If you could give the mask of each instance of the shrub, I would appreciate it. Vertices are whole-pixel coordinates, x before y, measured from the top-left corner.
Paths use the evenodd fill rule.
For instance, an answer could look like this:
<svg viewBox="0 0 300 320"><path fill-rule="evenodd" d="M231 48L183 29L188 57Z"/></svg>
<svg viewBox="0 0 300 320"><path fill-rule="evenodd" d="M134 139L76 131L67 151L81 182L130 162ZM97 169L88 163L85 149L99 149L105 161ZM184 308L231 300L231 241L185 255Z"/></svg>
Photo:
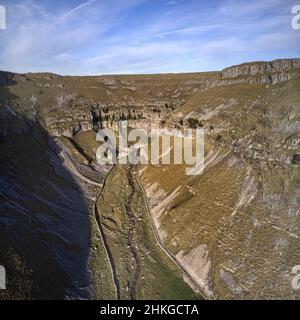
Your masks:
<svg viewBox="0 0 300 320"><path fill-rule="evenodd" d="M191 118L189 118L187 119L189 127L192 129L197 129L197 128L199 124L199 120L197 119Z"/></svg>
<svg viewBox="0 0 300 320"><path fill-rule="evenodd" d="M216 142L217 140L218 142L222 140L222 135L218 134L216 138Z"/></svg>
<svg viewBox="0 0 300 320"><path fill-rule="evenodd" d="M300 164L300 154L297 154L295 153L292 160L292 164Z"/></svg>

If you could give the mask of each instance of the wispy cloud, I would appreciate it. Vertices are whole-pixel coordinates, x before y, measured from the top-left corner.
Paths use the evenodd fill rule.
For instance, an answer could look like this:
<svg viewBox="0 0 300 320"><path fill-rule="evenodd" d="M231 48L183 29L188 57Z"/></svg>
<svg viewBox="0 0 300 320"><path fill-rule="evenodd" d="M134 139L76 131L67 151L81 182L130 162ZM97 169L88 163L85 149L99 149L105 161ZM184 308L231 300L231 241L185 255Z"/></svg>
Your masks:
<svg viewBox="0 0 300 320"><path fill-rule="evenodd" d="M61 20L67 19L73 15L80 13L80 11L86 7L87 7L91 5L97 1L98 0L89 0L75 7L67 12L61 16Z"/></svg>
<svg viewBox="0 0 300 320"><path fill-rule="evenodd" d="M187 28L173 30L156 33L153 34L154 37L161 37L179 34L193 34L196 32L205 32L209 31L218 27L220 27L220 25L209 25L205 26L198 26Z"/></svg>
<svg viewBox="0 0 300 320"><path fill-rule="evenodd" d="M168 6L176 5L177 3L177 1L170 1L165 4Z"/></svg>
<svg viewBox="0 0 300 320"><path fill-rule="evenodd" d="M275 57L300 56L300 34L290 28L290 10L293 0L255 0L246 4L236 0L214 0L210 1L194 0L181 1L131 0L121 1L117 0L61 1L62 2L44 0L38 3L33 0L6 0L8 15L8 29L0 33L0 60L1 68L16 71L49 71L66 74L132 73L193 71L215 69L219 69L225 66L249 60L271 59Z"/></svg>

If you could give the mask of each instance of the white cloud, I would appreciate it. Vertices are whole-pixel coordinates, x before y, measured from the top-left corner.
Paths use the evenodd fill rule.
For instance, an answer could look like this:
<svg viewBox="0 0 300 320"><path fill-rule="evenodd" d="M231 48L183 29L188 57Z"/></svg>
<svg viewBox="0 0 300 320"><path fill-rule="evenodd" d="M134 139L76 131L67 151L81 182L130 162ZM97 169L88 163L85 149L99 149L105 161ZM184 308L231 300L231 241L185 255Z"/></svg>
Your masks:
<svg viewBox="0 0 300 320"><path fill-rule="evenodd" d="M170 1L165 4L168 6L176 5L178 3L175 1Z"/></svg>
<svg viewBox="0 0 300 320"><path fill-rule="evenodd" d="M16 4L8 7L11 13L10 28L0 35L0 61L3 68L13 71L48 71L67 74L132 73L195 71L221 68L226 65L238 63L246 60L267 59L277 54L282 55L300 54L300 42L296 41L297 35L290 27L290 18L284 9L282 0L254 1L243 6L236 0L225 0L221 6L216 6L214 2L190 1L180 1L180 5L157 6L151 11L143 11L143 3L152 4L151 0L95 0L83 1L81 5L73 7L53 9L43 7L32 0L21 0Z"/></svg>

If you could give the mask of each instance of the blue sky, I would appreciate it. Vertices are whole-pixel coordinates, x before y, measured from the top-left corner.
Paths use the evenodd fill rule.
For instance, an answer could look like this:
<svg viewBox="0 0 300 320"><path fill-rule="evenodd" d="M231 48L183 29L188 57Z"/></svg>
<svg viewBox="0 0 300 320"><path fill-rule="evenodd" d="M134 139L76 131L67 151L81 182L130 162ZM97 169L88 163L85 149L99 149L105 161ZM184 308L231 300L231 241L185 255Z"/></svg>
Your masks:
<svg viewBox="0 0 300 320"><path fill-rule="evenodd" d="M18 72L28 72L47 71L62 74L80 75L97 74L188 72L218 70L227 66L248 61L295 57L300 57L300 30L292 30L291 25L292 16L291 11L294 4L300 4L300 1L288 0L254 0L250 1L230 0L76 0L0 0L0 4L5 5L7 12L7 30L0 30L0 69Z"/></svg>

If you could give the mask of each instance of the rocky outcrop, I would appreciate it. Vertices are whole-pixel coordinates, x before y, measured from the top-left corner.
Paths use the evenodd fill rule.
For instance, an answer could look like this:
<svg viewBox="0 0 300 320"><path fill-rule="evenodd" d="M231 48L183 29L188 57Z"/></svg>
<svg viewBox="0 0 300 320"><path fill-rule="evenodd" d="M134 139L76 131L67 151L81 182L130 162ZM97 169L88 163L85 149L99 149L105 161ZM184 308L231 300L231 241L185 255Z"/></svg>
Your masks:
<svg viewBox="0 0 300 320"><path fill-rule="evenodd" d="M225 69L221 73L221 78L235 78L241 76L253 76L261 74L265 74L282 72L286 72L295 69L300 68L300 59L282 59L280 60L275 60L270 62L266 62L248 63L230 67Z"/></svg>
<svg viewBox="0 0 300 320"><path fill-rule="evenodd" d="M142 128L157 127L165 115L170 113L186 102L188 98L193 92L204 89L211 80L216 77L217 73L210 73L151 75L131 76L124 75L81 77L67 77L49 73L37 73L17 74L6 72L0 72L0 106L6 105L15 106L11 109L25 117L29 113L34 113L50 134L54 136L71 136L79 130L91 130L97 126L116 127L119 120L128 120L133 127L137 125Z"/></svg>
<svg viewBox="0 0 300 320"><path fill-rule="evenodd" d="M11 84L14 77L14 74L9 72L0 72L0 87L3 87L8 85Z"/></svg>
<svg viewBox="0 0 300 320"><path fill-rule="evenodd" d="M21 134L29 132L30 129L33 123L27 119L16 113L11 107L7 106L3 106L0 110L0 138L3 138L8 136L12 134Z"/></svg>
<svg viewBox="0 0 300 320"><path fill-rule="evenodd" d="M217 78L217 73L190 74L182 75L140 76L107 76L85 77L68 77L47 73L39 73L17 74L6 72L0 72L0 89L4 91L0 96L0 101L4 106L8 104L17 106L9 109L25 117L32 113L40 118L46 130L53 136L66 136L71 137L79 131L91 130L105 127L114 129L118 129L119 120L127 120L130 127L136 127L147 130L164 126L166 122L171 122L174 128L170 115L178 108L183 105L191 95L197 91L204 92L208 87L213 87L243 83L274 84L287 81L299 74L295 71L300 70L300 59L284 59L267 62L248 63L224 69ZM7 121L7 117L12 118L8 111L1 113L2 135L6 135L10 132L23 132L23 125L15 116L13 121ZM16 92L22 92L22 96L17 97L9 93L12 86L17 88L22 82L22 87ZM26 91L32 92L31 98L27 96Z"/></svg>
<svg viewBox="0 0 300 320"><path fill-rule="evenodd" d="M224 69L220 74L220 79L213 82L211 86L220 86L244 83L272 84L275 84L287 81L291 79L297 75L297 70L300 71L300 59L283 59L269 62L260 62L248 63L235 66Z"/></svg>
<svg viewBox="0 0 300 320"><path fill-rule="evenodd" d="M49 128L49 132L51 136L59 137L62 136L68 137L72 138L74 135L80 131L89 131L93 129L93 127L92 123L86 122L82 122L74 124L68 126L68 124L64 124L64 125L59 127L55 126L56 127Z"/></svg>
<svg viewBox="0 0 300 320"><path fill-rule="evenodd" d="M147 131L160 128L165 118L169 114L173 111L173 109L165 106L158 105L158 106L145 107L133 108L127 108L115 109L103 108L99 110L93 112L94 118L94 122L95 120L100 128L110 128L114 130L118 130L120 121L127 121L128 127L132 128L136 128L143 129Z"/></svg>
<svg viewBox="0 0 300 320"><path fill-rule="evenodd" d="M81 163L72 152L56 141L69 139L50 139L51 144L40 135L65 136L71 137L77 132L104 127L118 130L120 120L127 120L129 127L147 129L166 127L202 127L206 132L205 142L208 148L203 176L191 179L184 174L183 167L168 167L150 166L141 169L141 179L146 192L156 237L189 276L208 297L227 298L298 298L298 292L292 292L290 277L291 268L295 263L292 258L294 252L299 252L299 168L300 162L299 141L299 78L293 78L300 69L299 59L233 66L221 72L216 82L216 74L205 80L181 79L186 76L124 77L69 77L67 82L64 77L48 74L15 75L0 72L0 135L6 136L12 133L22 133L34 123L27 120L28 111L36 112L36 123L41 122L47 132L33 135L35 128L26 136L7 137L1 156L3 182L1 192L10 200L4 202L0 238L4 234L22 254L27 250L47 253L44 263L38 259L27 259L37 264L31 269L36 273L51 270L47 288L56 288L53 284L58 271L65 271L71 278L66 280L59 297L45 292L45 297L89 298L90 280L86 272L87 255L81 259L90 245L89 216L96 195L94 187L103 183L103 175L87 165L89 161ZM125 199L125 211L120 210L120 222L126 213L133 222L133 208L141 212L143 204L139 202L133 207L133 193L138 191L130 171L115 176L108 190L121 183L108 200L100 199L108 208L106 227L110 235L116 235L108 226L118 225L117 221L121 199ZM119 253L130 243L132 248L131 231L134 222L125 227L130 233L124 233L125 245L118 243L113 251L123 259L129 255ZM21 92L16 103L6 103L3 98L15 81L17 88L13 93ZM272 84L284 82L280 87L268 85L248 85L206 89L214 81L215 86L241 83ZM133 264L130 256L127 270L138 269L142 263ZM155 256L150 250L145 256L144 266ZM19 238L12 242L7 227L12 229ZM176 114L172 112L187 100L186 105ZM95 142L94 133L84 141ZM117 200L116 206L108 207L107 203ZM47 262L55 260L55 269ZM195 90L199 92L188 99ZM82 182L77 189L77 179ZM89 150L96 149L93 143ZM142 199L142 193L135 194ZM32 168L32 158L36 162ZM93 186L85 188L85 183ZM31 221L35 223L31 229Z"/></svg>
<svg viewBox="0 0 300 320"><path fill-rule="evenodd" d="M209 251L206 245L199 245L198 247L194 248L188 252L181 250L176 256L176 257L184 267L192 276L197 282L203 290L208 298L213 298L213 293L211 289L211 280L210 276L211 270L211 262L209 258Z"/></svg>
<svg viewBox="0 0 300 320"><path fill-rule="evenodd" d="M55 136L58 137L60 136L73 137L77 132L82 131L86 131L93 130L93 127L92 118L91 118L87 120L72 118L61 119L61 121L57 121L57 119L47 119L47 129L51 136Z"/></svg>
<svg viewBox="0 0 300 320"><path fill-rule="evenodd" d="M4 71L0 71L0 88L3 87L17 84L19 82L29 81L29 80L25 74L18 74Z"/></svg>

